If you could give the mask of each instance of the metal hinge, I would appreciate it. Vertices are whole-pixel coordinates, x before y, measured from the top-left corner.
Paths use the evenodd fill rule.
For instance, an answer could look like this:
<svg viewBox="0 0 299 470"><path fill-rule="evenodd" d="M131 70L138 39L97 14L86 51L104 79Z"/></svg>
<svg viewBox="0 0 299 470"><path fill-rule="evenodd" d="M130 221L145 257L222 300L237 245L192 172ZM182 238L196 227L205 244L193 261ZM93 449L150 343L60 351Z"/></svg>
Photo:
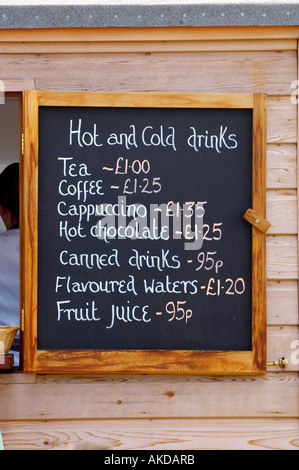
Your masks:
<svg viewBox="0 0 299 470"><path fill-rule="evenodd" d="M24 132L22 132L21 139L21 152L24 157Z"/></svg>
<svg viewBox="0 0 299 470"><path fill-rule="evenodd" d="M22 307L21 314L21 330L24 331L24 307Z"/></svg>

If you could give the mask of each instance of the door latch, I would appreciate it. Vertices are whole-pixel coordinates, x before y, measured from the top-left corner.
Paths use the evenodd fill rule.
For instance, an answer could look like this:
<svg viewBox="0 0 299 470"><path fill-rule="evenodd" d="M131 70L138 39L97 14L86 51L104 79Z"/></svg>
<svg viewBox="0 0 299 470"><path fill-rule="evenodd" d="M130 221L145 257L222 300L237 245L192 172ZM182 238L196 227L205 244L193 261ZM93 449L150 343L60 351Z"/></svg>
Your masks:
<svg viewBox="0 0 299 470"><path fill-rule="evenodd" d="M279 366L282 368L286 368L288 363L287 358L283 357L281 357L278 361L274 361L274 362L267 363L267 366L272 366L270 365Z"/></svg>

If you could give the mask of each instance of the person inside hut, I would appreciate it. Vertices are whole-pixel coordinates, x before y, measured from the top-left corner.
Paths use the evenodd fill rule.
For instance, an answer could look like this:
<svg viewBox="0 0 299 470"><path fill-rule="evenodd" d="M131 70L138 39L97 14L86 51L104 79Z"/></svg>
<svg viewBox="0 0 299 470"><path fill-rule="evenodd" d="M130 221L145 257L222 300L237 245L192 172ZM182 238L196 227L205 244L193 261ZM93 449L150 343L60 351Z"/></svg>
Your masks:
<svg viewBox="0 0 299 470"><path fill-rule="evenodd" d="M19 163L12 163L4 169L0 175L0 215L7 231L0 233L0 325L7 326L19 326L19 280L20 276L19 269ZM19 365L19 349L18 345L19 337L17 333L14 343L10 352L14 355L14 365Z"/></svg>

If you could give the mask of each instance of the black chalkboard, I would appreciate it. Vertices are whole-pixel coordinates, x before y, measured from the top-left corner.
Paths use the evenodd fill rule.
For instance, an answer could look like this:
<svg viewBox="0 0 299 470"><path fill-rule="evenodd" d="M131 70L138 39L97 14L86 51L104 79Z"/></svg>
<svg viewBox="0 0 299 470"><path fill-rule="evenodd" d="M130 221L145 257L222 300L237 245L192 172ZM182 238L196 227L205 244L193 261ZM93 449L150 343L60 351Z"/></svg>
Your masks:
<svg viewBox="0 0 299 470"><path fill-rule="evenodd" d="M251 351L252 304L251 267L252 229L242 216L252 204L252 109L230 109L186 108L39 106L38 216L38 291L37 348L44 350L88 349L103 350L194 350Z"/></svg>

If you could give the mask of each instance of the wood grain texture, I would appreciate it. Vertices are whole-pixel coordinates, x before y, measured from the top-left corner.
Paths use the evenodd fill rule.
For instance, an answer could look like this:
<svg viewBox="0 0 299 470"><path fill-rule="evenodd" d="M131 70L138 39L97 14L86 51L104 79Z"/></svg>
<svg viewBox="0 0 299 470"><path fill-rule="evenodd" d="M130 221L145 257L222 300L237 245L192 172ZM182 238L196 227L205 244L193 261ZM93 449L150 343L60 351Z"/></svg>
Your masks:
<svg viewBox="0 0 299 470"><path fill-rule="evenodd" d="M37 257L37 242L38 234L37 229L38 219L37 203L38 191L38 180L37 176L38 162L38 130L36 118L38 111L37 95L35 91L24 92L24 122L25 142L23 172L24 170L23 200L24 214L22 232L24 252L24 258L21 267L23 274L25 289L23 298L24 306L23 356L24 364L30 364L31 368L34 368L36 354L35 354L37 338L36 334L37 324L37 304L36 306L38 276L37 265L34 261ZM30 331L30 336L26 333Z"/></svg>
<svg viewBox="0 0 299 470"><path fill-rule="evenodd" d="M299 325L298 306L298 286L297 281L291 281L287 280L283 281L267 281L267 325Z"/></svg>
<svg viewBox="0 0 299 470"><path fill-rule="evenodd" d="M265 361L266 349L266 234L253 226L252 229L252 350L254 358L254 365L256 369L266 371ZM252 210L262 218L265 219L266 215L266 137L267 129L266 98L264 94L254 95L253 119L252 138L253 145L252 150Z"/></svg>
<svg viewBox="0 0 299 470"><path fill-rule="evenodd" d="M0 37L0 54L58 54L65 53L72 54L76 53L86 54L101 53L105 54L110 53L134 53L139 52L143 53L164 52L172 53L177 52L181 52L224 51L270 51L277 50L284 51L297 50L297 39L272 39L256 40L244 39L232 41L230 40L221 40L217 41L209 40L191 40L183 42L179 40L165 41L157 39L141 41L99 41L54 41L56 42L42 40L38 42L29 40L9 42L4 40Z"/></svg>
<svg viewBox="0 0 299 470"><path fill-rule="evenodd" d="M267 98L267 111L268 115L267 122L267 143L297 143L297 110L295 105L291 101L290 96L285 96L281 97L277 96L272 96Z"/></svg>
<svg viewBox="0 0 299 470"><path fill-rule="evenodd" d="M267 189L297 189L297 163L296 144L281 144L267 144Z"/></svg>
<svg viewBox="0 0 299 470"><path fill-rule="evenodd" d="M297 212L297 192L294 190L273 190L267 192L267 219L272 223L267 232L268 235L295 235L298 233Z"/></svg>
<svg viewBox="0 0 299 470"><path fill-rule="evenodd" d="M299 427L298 420L282 418L270 419L265 418L255 419L220 419L140 419L136 420L125 419L121 421L113 420L74 420L70 422L50 421L36 421L24 422L20 421L0 422L5 450L113 450L117 451L126 450L146 450L157 451L180 450L215 450L216 445L218 450L299 450Z"/></svg>
<svg viewBox="0 0 299 470"><path fill-rule="evenodd" d="M48 90L141 91L174 91L235 93L240 92L266 93L270 95L292 95L291 83L297 77L297 56L296 51L275 51L217 52L164 53L77 54L0 54L0 70L6 71L2 75L2 79L18 80L26 78L35 80L37 89Z"/></svg>
<svg viewBox="0 0 299 470"><path fill-rule="evenodd" d="M251 109L253 106L254 95L249 93L244 94L232 93L221 94L217 93L190 93L186 92L182 93L170 92L157 93L151 92L132 92L128 93L120 92L91 92L85 91L85 93L72 91L38 91L38 102L40 106L73 106L92 107L96 106L103 107L141 107L164 108L210 108L214 109L223 108L242 108Z"/></svg>
<svg viewBox="0 0 299 470"><path fill-rule="evenodd" d="M297 249L297 235L289 236L273 236L267 235L267 258L266 262L267 270L267 280L273 280L277 279L284 280L298 280Z"/></svg>
<svg viewBox="0 0 299 470"><path fill-rule="evenodd" d="M26 90L34 90L35 88L35 80L33 79L27 79L20 78L22 79L16 79L12 80L8 79L2 79L4 85L4 89L6 93L13 92L20 92Z"/></svg>
<svg viewBox="0 0 299 470"><path fill-rule="evenodd" d="M118 373L122 372L129 373L194 374L218 374L225 375L260 374L265 372L265 361L261 364L255 365L252 351L202 351L140 350L109 350L105 351L97 350L72 350L50 351L38 350L36 356L36 365L32 368L26 366L25 370L31 372L45 372L49 373L58 372L62 373L71 372L82 373L86 372L111 373Z"/></svg>
<svg viewBox="0 0 299 470"><path fill-rule="evenodd" d="M294 326L278 325L269 326L264 334L268 336L262 339L267 346L261 357L262 365L257 371L253 364L253 352L201 352L179 351L118 351L61 351L57 352L37 351L37 370L55 373L75 372L80 373L92 372L105 373L154 373L158 371L162 374L194 374L207 375L211 374L220 375L248 375L280 370L277 366L266 366L266 363L275 361L282 357L290 358L286 371L299 371L299 364L298 341L299 335L298 322Z"/></svg>
<svg viewBox="0 0 299 470"><path fill-rule="evenodd" d="M136 42L151 41L181 41L183 45L186 42L196 40L211 40L215 41L230 40L234 41L243 40L251 40L258 41L262 40L293 39L297 40L299 32L299 26L271 26L257 27L253 26L243 27L204 27L170 27L122 28L60 28L38 29L27 29L17 30L13 29L0 31L0 41L19 42L19 41L52 42L59 42L63 41L70 42L90 41L92 42L107 41L111 42L128 41Z"/></svg>
<svg viewBox="0 0 299 470"><path fill-rule="evenodd" d="M263 217L251 209L248 209L242 217L246 220L256 228L263 233L266 233L271 226L270 222L268 221Z"/></svg>
<svg viewBox="0 0 299 470"><path fill-rule="evenodd" d="M260 418L264 417L273 418L295 418L299 416L299 391L298 372L285 372L281 374L273 373L256 377L175 376L147 375L96 375L92 381L82 377L62 376L42 376L36 384L7 384L0 387L1 408L0 413L0 421L11 420L37 420L45 419L49 420L88 419L169 418Z"/></svg>

